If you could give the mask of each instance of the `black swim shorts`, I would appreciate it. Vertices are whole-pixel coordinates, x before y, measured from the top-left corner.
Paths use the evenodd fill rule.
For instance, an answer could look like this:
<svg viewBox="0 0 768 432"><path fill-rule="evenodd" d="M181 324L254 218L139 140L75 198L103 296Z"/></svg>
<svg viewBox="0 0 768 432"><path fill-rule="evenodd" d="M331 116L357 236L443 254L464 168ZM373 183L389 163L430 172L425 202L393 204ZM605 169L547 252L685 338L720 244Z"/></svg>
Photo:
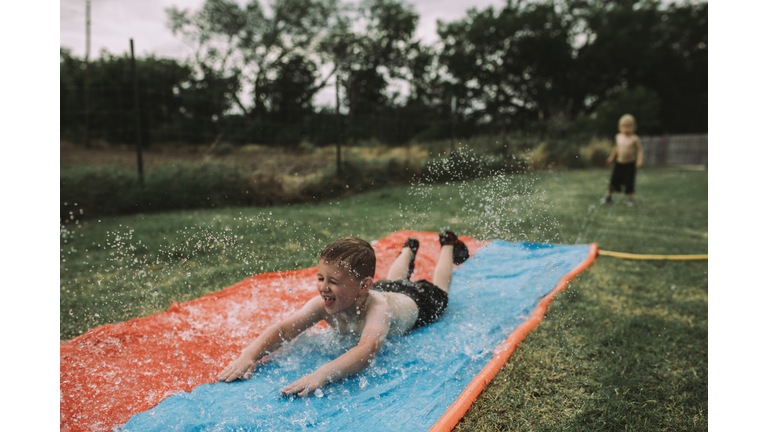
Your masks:
<svg viewBox="0 0 768 432"><path fill-rule="evenodd" d="M404 294L413 299L418 308L418 317L411 331L435 322L442 316L448 304L448 294L427 280L420 280L415 282L403 280L383 280L375 282L372 289L381 292L391 292Z"/></svg>
<svg viewBox="0 0 768 432"><path fill-rule="evenodd" d="M612 192L621 192L623 188L626 194L630 194L634 193L635 180L636 174L636 161L625 163L620 163L616 162L614 166L610 180L609 189Z"/></svg>

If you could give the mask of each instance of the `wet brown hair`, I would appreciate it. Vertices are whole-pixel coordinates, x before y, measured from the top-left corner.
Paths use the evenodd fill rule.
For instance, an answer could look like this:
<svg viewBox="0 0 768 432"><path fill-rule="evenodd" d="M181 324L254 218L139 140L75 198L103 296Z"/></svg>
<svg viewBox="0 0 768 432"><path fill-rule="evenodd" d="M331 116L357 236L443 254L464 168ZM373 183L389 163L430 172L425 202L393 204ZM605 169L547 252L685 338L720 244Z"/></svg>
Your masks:
<svg viewBox="0 0 768 432"><path fill-rule="evenodd" d="M376 259L374 251L371 245L367 242L361 239L354 237L346 237L337 240L327 245L321 253L319 257L329 263L340 262L346 264L349 268L352 275L359 280L374 276L376 264Z"/></svg>

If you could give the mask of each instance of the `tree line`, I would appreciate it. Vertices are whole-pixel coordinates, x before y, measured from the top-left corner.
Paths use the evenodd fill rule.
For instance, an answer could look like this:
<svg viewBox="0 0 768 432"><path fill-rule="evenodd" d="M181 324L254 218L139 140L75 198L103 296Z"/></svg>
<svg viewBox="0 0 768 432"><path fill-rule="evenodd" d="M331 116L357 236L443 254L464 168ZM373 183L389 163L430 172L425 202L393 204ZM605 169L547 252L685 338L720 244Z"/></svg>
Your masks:
<svg viewBox="0 0 768 432"><path fill-rule="evenodd" d="M437 23L438 40L432 45L414 38L419 16L409 4L399 0L364 0L354 6L335 0L283 0L251 1L242 7L233 1L207 0L199 10L167 8L168 29L195 49L189 58L182 61L151 56L136 59L143 146L165 141L205 145L220 139L236 144L294 145L304 141L319 145L373 140L392 145L482 134L522 134L559 138L614 134L619 115L631 111L638 119L642 134L707 132L707 2L663 3L656 0L509 0L503 8L471 9L458 21ZM61 138L82 143L87 123L89 137L115 143L132 143L136 141L133 81L129 57L103 53L88 64L64 48L60 48ZM323 89L331 89L339 102L317 107L314 96Z"/></svg>

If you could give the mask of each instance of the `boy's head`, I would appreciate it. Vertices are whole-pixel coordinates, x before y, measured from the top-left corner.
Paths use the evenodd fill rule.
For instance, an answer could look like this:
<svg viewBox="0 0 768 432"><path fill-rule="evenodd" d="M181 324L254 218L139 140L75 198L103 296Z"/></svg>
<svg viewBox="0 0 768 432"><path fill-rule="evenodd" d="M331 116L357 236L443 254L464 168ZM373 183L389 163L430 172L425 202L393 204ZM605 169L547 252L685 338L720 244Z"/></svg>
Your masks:
<svg viewBox="0 0 768 432"><path fill-rule="evenodd" d="M320 259L328 263L334 263L338 262L348 267L352 276L359 280L369 277L373 278L375 271L376 263L376 259L374 251L371 245L367 242L361 239L353 237L346 237L337 240L327 245L321 253Z"/></svg>
<svg viewBox="0 0 768 432"><path fill-rule="evenodd" d="M634 117L630 114L624 114L620 119L618 124L620 132L628 134L634 133L636 129L636 121Z"/></svg>

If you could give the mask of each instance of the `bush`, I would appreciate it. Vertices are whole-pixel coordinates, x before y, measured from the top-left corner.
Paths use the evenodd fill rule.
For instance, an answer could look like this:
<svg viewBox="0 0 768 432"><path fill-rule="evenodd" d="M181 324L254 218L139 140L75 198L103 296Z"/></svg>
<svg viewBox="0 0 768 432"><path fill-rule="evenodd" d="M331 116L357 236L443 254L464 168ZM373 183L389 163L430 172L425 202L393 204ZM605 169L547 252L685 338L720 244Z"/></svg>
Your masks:
<svg viewBox="0 0 768 432"><path fill-rule="evenodd" d="M602 168L608 166L606 161L612 150L613 145L611 141L606 139L600 139L593 137L587 146L581 148L580 151L581 156L585 161L589 161L592 167Z"/></svg>
<svg viewBox="0 0 768 432"><path fill-rule="evenodd" d="M111 215L137 213L148 211L156 211L225 206L247 205L253 201L247 177L237 168L220 164L192 164L178 163L159 167L146 171L142 185L135 171L116 166L108 167L93 167L89 166L61 169L60 180L60 218L65 219L74 219L81 216Z"/></svg>
<svg viewBox="0 0 768 432"><path fill-rule="evenodd" d="M590 161L582 156L581 155L581 146L580 146L572 141L560 140L551 140L549 148L551 149L552 158L555 165L571 169L577 169L588 168L590 165Z"/></svg>
<svg viewBox="0 0 768 432"><path fill-rule="evenodd" d="M62 169L60 180L60 216L63 221L86 217L201 208L241 206L263 206L320 200L359 193L388 185L414 183L450 182L483 178L497 175L518 173L528 170L548 169L554 166L581 168L588 165L588 160L606 159L601 152L605 143L592 143L585 149L565 140L540 143L535 149L522 152L534 142L529 139L508 140L506 144L492 137L481 137L462 145L446 156L427 158L428 151L420 146L413 146L406 149L379 147L346 149L340 177L334 163L321 173L299 177L274 173L252 172L241 166L222 163L174 163L153 168L147 171L142 185L135 171L117 166L100 168L89 166ZM303 152L313 148L306 143L293 150ZM246 146L241 151L258 150L257 146Z"/></svg>

